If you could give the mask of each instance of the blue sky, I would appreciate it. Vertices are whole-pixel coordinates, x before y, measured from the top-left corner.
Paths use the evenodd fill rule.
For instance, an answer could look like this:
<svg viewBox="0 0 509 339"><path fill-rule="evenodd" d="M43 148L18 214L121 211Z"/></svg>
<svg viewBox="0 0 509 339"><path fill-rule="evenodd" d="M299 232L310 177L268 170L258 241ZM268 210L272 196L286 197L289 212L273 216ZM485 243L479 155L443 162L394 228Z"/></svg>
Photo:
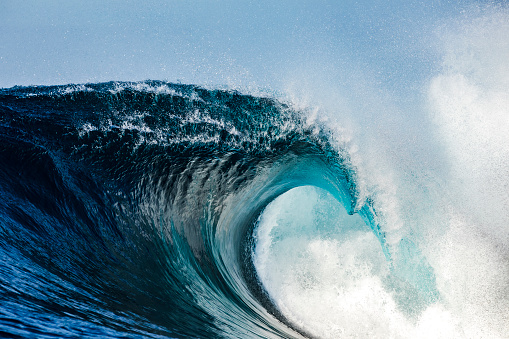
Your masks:
<svg viewBox="0 0 509 339"><path fill-rule="evenodd" d="M205 85L226 85L236 87L256 86L275 89L281 88L286 80L299 72L335 74L337 81L350 77L353 69L372 74L391 86L404 87L427 74L434 63L432 43L434 30L442 21L459 16L473 2L435 1L358 1L239 1L223 0L173 1L151 0L147 1L91 0L87 1L29 0L25 1L1 0L0 8L0 86L80 83L116 80L137 80L154 79Z"/></svg>

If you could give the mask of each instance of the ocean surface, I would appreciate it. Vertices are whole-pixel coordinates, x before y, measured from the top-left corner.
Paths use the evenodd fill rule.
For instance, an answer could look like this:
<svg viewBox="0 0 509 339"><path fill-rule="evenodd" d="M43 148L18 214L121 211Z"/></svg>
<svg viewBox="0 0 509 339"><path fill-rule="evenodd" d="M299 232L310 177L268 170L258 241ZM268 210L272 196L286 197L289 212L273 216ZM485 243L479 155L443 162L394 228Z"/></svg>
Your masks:
<svg viewBox="0 0 509 339"><path fill-rule="evenodd" d="M465 139L437 137L427 140L432 150L414 146L424 141L422 135L413 139L410 155L398 149L381 159L378 152L369 152L334 121L317 118L317 112L277 96L241 94L237 91L155 81L94 83L79 85L16 87L0 90L0 336L14 338L73 338L78 337L155 338L508 338L509 267L507 219L507 135L498 138L473 135ZM430 91L438 108L449 105L440 95L449 78L436 79ZM473 166L478 147L494 155ZM454 135L456 122L442 121L443 135ZM500 124L482 128L500 131ZM452 165L442 164L440 159L452 159ZM412 132L404 129L403 141Z"/></svg>

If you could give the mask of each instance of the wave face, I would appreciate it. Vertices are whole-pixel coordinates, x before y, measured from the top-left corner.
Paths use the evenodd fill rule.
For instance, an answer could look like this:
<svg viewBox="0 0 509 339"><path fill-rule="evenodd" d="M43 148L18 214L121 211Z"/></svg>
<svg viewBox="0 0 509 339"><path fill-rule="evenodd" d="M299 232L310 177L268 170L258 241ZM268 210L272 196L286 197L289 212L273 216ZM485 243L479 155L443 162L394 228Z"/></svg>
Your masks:
<svg viewBox="0 0 509 339"><path fill-rule="evenodd" d="M358 210L354 172L347 157L331 145L325 130L306 124L301 115L275 100L242 95L236 92L204 89L193 86L148 81L140 83L108 83L77 86L11 88L0 91L1 126L0 243L1 332L9 336L79 336L84 334L101 336L226 337L298 337L305 332L292 325L274 305L257 278L251 254L254 245L252 232L261 211L274 199L292 188L305 185L321 187L330 192L352 213Z"/></svg>

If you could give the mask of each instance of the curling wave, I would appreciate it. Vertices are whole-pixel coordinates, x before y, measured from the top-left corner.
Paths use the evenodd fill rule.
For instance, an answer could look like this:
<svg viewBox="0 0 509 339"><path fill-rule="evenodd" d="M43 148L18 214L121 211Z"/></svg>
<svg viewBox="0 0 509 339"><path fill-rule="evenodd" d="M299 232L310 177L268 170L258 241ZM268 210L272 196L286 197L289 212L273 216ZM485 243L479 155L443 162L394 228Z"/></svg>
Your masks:
<svg viewBox="0 0 509 339"><path fill-rule="evenodd" d="M358 214L364 222L345 217L342 221L352 226L341 229L333 225L326 231L338 240L348 238L345 230L356 228L374 236L374 251L380 253L390 272L382 283L399 297L399 308L409 314L439 299L433 271L410 241L399 241L400 254L412 259L404 270L394 259L372 197L363 197L358 193L356 170L348 154L334 139L325 126L308 123L303 114L274 99L242 95L235 91L208 90L196 86L147 81L136 83L108 83L47 87L17 87L0 91L0 256L0 333L10 336L107 336L268 338L312 336L307 327L291 316L271 282L268 259L290 268L289 262L275 256L278 239L264 237L274 226L275 217L289 228L280 228L282 237L297 223L290 215L283 223L274 208L297 187L312 187L299 198L322 206L324 215L338 208L349 215Z"/></svg>

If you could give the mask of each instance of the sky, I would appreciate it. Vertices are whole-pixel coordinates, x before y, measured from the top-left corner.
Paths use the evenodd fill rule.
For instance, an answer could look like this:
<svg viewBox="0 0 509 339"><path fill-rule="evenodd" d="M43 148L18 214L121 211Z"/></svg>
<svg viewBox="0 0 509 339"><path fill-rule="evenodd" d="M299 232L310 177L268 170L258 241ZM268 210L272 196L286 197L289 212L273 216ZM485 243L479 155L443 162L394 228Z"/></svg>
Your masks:
<svg viewBox="0 0 509 339"><path fill-rule="evenodd" d="M237 88L252 88L281 89L298 74L309 77L317 75L330 77L339 82L355 77L357 73L370 74L376 82L379 77L388 87L405 88L427 74L436 57L433 50L433 32L444 20L460 16L464 9L476 4L471 1L384 1L380 0L366 1L306 1L298 0L266 1L199 0L191 2L176 0L121 1L115 0L64 1L60 0L1 0L0 5L0 87L5 88L17 85L48 85L113 81L161 80L212 86L225 86Z"/></svg>

